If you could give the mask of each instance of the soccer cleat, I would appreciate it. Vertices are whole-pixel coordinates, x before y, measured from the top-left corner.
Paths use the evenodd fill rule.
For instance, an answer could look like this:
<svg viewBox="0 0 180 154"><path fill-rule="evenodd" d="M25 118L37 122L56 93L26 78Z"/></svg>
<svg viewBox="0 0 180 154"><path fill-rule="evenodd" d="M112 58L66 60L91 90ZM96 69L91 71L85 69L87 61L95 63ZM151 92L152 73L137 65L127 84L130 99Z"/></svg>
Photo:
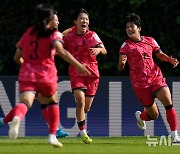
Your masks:
<svg viewBox="0 0 180 154"><path fill-rule="evenodd" d="M69 136L69 133L62 130L63 129L58 129L56 133L56 137L59 138L63 138L64 137Z"/></svg>
<svg viewBox="0 0 180 154"><path fill-rule="evenodd" d="M9 138L12 139L16 139L18 136L19 129L20 123L20 118L17 116L15 116L12 120L9 127L10 127L9 130Z"/></svg>
<svg viewBox="0 0 180 154"><path fill-rule="evenodd" d="M93 141L92 140L87 134L83 134L81 137L84 143L87 144L89 144Z"/></svg>
<svg viewBox="0 0 180 154"><path fill-rule="evenodd" d="M50 134L48 139L48 143L54 146L55 147L63 147L62 143L60 143L56 137L56 135L52 134Z"/></svg>
<svg viewBox="0 0 180 154"><path fill-rule="evenodd" d="M146 130L146 125L145 121L143 121L140 117L141 112L140 111L136 111L135 116L137 120L137 126L142 130Z"/></svg>
<svg viewBox="0 0 180 154"><path fill-rule="evenodd" d="M4 124L3 119L4 118L0 117L0 129Z"/></svg>
<svg viewBox="0 0 180 154"><path fill-rule="evenodd" d="M172 143L179 144L180 144L180 138L179 137L175 137L174 139L173 137Z"/></svg>

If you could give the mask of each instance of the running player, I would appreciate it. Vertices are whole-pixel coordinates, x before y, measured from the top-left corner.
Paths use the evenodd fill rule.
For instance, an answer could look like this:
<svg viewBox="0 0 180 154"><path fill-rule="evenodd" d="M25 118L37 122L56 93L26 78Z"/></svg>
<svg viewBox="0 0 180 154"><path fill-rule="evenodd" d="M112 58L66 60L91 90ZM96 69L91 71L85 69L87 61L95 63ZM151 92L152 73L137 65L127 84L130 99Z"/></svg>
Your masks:
<svg viewBox="0 0 180 154"><path fill-rule="evenodd" d="M76 68L72 65L69 66L69 75L71 83L72 90L74 94L76 101L76 113L77 123L80 130L80 134L83 141L83 142L87 144L92 142L92 139L87 135L85 123L85 113L87 113L90 109L99 84L99 78L98 63L96 59L97 55L105 55L107 52L102 42L98 36L94 31L90 31L88 25L89 27L89 17L88 12L84 9L77 9L74 13L73 19L75 24L75 26L68 30L67 34L65 34L64 41L64 46L77 60L83 64L86 64L86 66L89 70L91 73L91 75L85 76L84 75L79 73Z"/></svg>
<svg viewBox="0 0 180 154"><path fill-rule="evenodd" d="M121 71L124 67L127 61L130 69L130 77L133 88L137 97L140 101L142 105L145 109L142 113L138 110L135 114L137 120L137 124L140 129L145 130L146 126L145 121L148 121L157 119L159 112L156 104L154 101L154 97L158 98L165 107L167 120L169 124L172 134L173 142L175 143L180 142L180 139L177 132L178 126L177 116L175 108L173 107L173 103L171 98L171 94L167 84L166 83L166 79L164 78L160 69L155 63L152 57L152 54L156 55L160 60L165 61L171 63L175 68L179 64L178 59L170 57L161 51L160 47L157 43L152 37L142 36L140 35L141 27L141 20L139 16L134 13L132 13L127 16L126 21L126 32L129 38L129 39L125 41L122 45L120 49L118 68Z"/></svg>
<svg viewBox="0 0 180 154"><path fill-rule="evenodd" d="M57 140L56 136L56 132L58 127L59 121L59 106L57 102L57 71L54 60L54 56L56 52L66 61L77 68L79 72L83 73L87 75L90 74L85 65L80 63L68 52L64 49L62 44L63 42L61 33L57 29L59 23L57 14L51 5L45 4L40 4L35 8L36 25L28 29L21 38L17 44L17 48L16 52L14 56L14 60L21 65L19 75L19 83L20 99L20 103L15 106L2 120L1 122L6 123L10 122L9 135L10 139L17 139L20 123L20 122L24 117L29 109L32 105L37 94L40 93L47 101L49 106L48 111L48 115L46 121L48 121L49 129L49 133L48 142L52 145L56 147L62 147L62 144Z"/></svg>

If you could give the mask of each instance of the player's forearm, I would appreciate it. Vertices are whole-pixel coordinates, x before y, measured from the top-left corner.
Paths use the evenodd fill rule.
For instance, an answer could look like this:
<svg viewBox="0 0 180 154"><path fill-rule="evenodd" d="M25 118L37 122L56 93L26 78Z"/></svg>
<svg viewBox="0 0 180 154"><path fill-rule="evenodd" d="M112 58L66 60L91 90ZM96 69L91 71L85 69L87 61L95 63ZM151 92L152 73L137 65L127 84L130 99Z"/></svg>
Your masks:
<svg viewBox="0 0 180 154"><path fill-rule="evenodd" d="M179 64L179 62L175 57L174 59L171 55L170 57L164 53L160 52L162 53L157 54L157 56L160 60L168 62L172 64L174 68L175 67Z"/></svg>
<svg viewBox="0 0 180 154"><path fill-rule="evenodd" d="M107 54L107 50L103 47L104 48L99 48L101 49L100 52L102 55L106 55Z"/></svg>
<svg viewBox="0 0 180 154"><path fill-rule="evenodd" d="M64 60L70 64L74 65L76 67L80 67L81 65L67 50L63 48L62 43L58 41L57 41L53 43L55 44L54 45L59 56L64 59Z"/></svg>
<svg viewBox="0 0 180 154"><path fill-rule="evenodd" d="M158 54L157 55L157 56L160 60L168 62L171 62L171 57L170 57L164 53L162 52Z"/></svg>
<svg viewBox="0 0 180 154"><path fill-rule="evenodd" d="M22 52L20 48L18 48L17 47L16 52L14 56L14 61L20 65L22 65L24 61L24 59L22 57Z"/></svg>
<svg viewBox="0 0 180 154"><path fill-rule="evenodd" d="M62 32L63 36L65 36L70 32L72 31L72 28L69 28L67 29Z"/></svg>
<svg viewBox="0 0 180 154"><path fill-rule="evenodd" d="M107 51L103 44L99 44L101 45L98 45L98 49L99 49L101 54L104 55L108 54L107 53Z"/></svg>
<svg viewBox="0 0 180 154"><path fill-rule="evenodd" d="M118 69L120 71L122 71L124 68L127 60L127 56L123 54L120 54L119 56Z"/></svg>
<svg viewBox="0 0 180 154"><path fill-rule="evenodd" d="M118 63L118 70L121 71L124 69L125 65L124 63L120 63L119 65Z"/></svg>
<svg viewBox="0 0 180 154"><path fill-rule="evenodd" d="M58 52L59 56L65 60L65 61L74 66L79 68L81 65L82 64L78 62L67 50L63 49L62 48L60 52Z"/></svg>
<svg viewBox="0 0 180 154"><path fill-rule="evenodd" d="M81 64L67 51L63 56L63 59L69 63L70 64L75 66L76 67L80 67Z"/></svg>

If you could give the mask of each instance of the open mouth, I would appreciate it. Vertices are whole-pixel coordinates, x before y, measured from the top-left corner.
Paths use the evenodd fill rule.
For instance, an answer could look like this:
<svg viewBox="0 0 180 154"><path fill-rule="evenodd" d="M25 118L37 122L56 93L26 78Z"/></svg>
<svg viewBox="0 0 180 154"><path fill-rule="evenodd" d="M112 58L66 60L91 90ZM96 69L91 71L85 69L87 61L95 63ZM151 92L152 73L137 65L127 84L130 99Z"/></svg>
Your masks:
<svg viewBox="0 0 180 154"><path fill-rule="evenodd" d="M82 25L82 28L86 28L87 26L86 25Z"/></svg>
<svg viewBox="0 0 180 154"><path fill-rule="evenodd" d="M136 33L133 32L128 32L128 35L132 35Z"/></svg>

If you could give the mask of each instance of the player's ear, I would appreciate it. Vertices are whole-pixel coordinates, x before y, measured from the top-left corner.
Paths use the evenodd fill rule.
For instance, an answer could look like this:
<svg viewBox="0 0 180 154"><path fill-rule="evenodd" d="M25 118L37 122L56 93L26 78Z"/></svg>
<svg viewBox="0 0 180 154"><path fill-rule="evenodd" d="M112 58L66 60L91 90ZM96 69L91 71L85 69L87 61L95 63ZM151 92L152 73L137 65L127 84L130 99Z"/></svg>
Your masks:
<svg viewBox="0 0 180 154"><path fill-rule="evenodd" d="M138 27L140 33L141 30L141 27Z"/></svg>

